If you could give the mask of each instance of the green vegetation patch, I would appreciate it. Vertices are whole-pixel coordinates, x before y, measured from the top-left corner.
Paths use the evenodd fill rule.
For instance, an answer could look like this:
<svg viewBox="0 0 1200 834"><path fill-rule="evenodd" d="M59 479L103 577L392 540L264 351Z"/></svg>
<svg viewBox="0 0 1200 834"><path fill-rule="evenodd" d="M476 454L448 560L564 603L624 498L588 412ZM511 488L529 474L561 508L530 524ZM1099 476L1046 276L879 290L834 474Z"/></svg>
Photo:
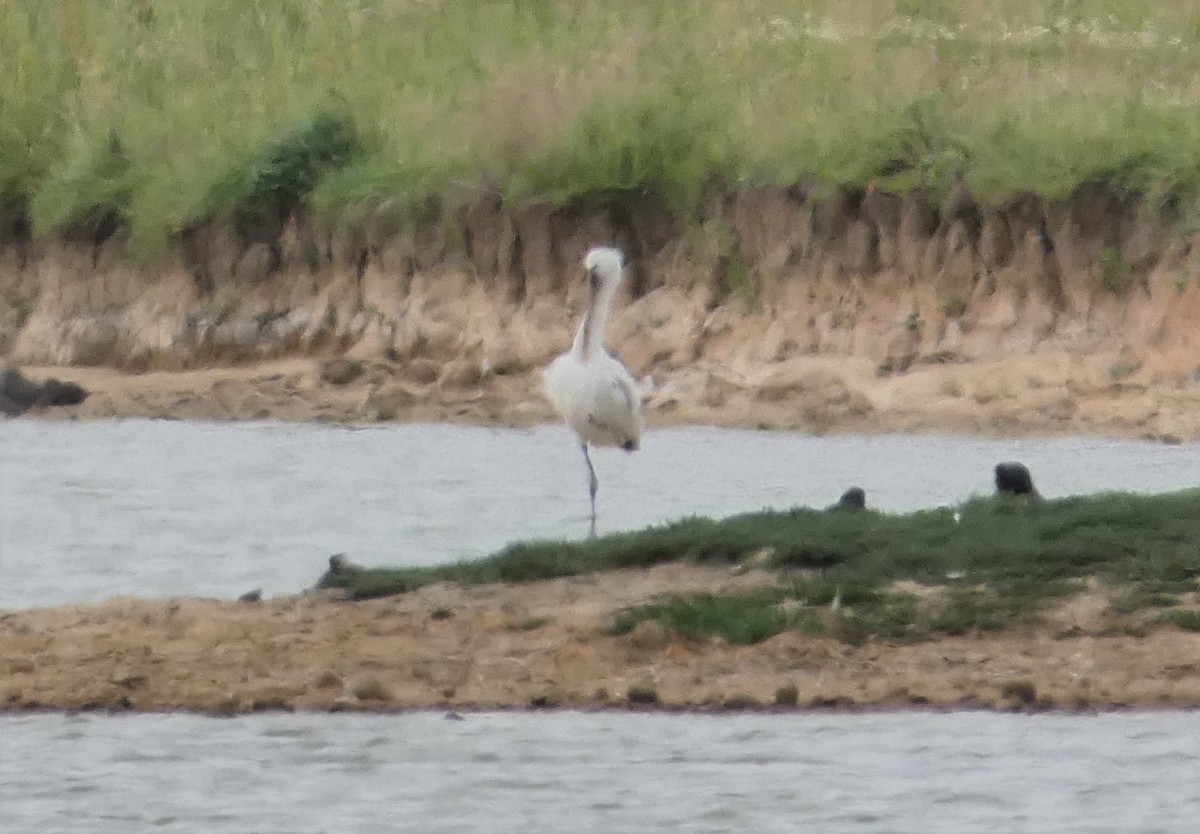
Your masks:
<svg viewBox="0 0 1200 834"><path fill-rule="evenodd" d="M1183 630L1200 632L1200 610L1190 609L1176 609L1163 612L1161 619L1165 622L1172 624Z"/></svg>
<svg viewBox="0 0 1200 834"><path fill-rule="evenodd" d="M1071 583L1059 583L1049 588L967 587L953 583L941 589L927 589L923 595L898 590L850 584L845 589L830 580L818 580L830 593L816 592L803 580L756 591L721 595L704 594L673 596L658 602L629 608L619 614L612 629L615 634L630 633L641 621L652 620L682 636L717 636L732 644L756 643L787 630L797 629L807 634L831 636L854 645L875 638L908 643L942 634L955 635L981 631L997 631L1015 624L1033 621L1045 600L1076 589Z"/></svg>
<svg viewBox="0 0 1200 834"><path fill-rule="evenodd" d="M1128 613L1147 606L1170 607L1179 594L1197 590L1200 561L1200 489L1159 495L1112 493L1035 502L1011 497L979 498L959 506L901 514L794 509L743 514L720 520L689 518L669 524L577 542L541 541L515 543L488 558L437 566L400 569L342 567L323 576L319 586L343 588L353 600L402 593L442 580L464 584L517 583L680 561L733 566L754 555L756 564L778 572L779 585L753 594L678 596L634 608L618 617L617 630L628 630L642 620L654 619L683 634L717 634L734 643L752 642L790 628L833 634L854 642L872 635L895 639L995 630L1036 619L1046 602L1079 591L1083 577L1098 577L1114 585L1129 586L1114 602L1114 614ZM897 590L896 582L916 582L924 593Z"/></svg>
<svg viewBox="0 0 1200 834"><path fill-rule="evenodd" d="M627 634L640 622L650 620L659 622L679 634L690 636L718 636L735 645L757 643L790 628L803 627L812 632L819 632L819 623L811 611L792 611L783 606L784 597L775 588L760 592L725 596L705 594L675 597L662 602L649 604L628 609L619 615L613 629L616 634Z"/></svg>
<svg viewBox="0 0 1200 834"><path fill-rule="evenodd" d="M1178 604L1178 597L1173 594L1151 590L1141 583L1125 588L1116 595L1110 603L1109 610L1116 615L1125 615L1151 608L1169 608Z"/></svg>
<svg viewBox="0 0 1200 834"><path fill-rule="evenodd" d="M96 145L79 140L62 167L46 180L32 202L31 210L39 228L67 237L105 237L126 223L133 186L128 159L117 133L111 132Z"/></svg>

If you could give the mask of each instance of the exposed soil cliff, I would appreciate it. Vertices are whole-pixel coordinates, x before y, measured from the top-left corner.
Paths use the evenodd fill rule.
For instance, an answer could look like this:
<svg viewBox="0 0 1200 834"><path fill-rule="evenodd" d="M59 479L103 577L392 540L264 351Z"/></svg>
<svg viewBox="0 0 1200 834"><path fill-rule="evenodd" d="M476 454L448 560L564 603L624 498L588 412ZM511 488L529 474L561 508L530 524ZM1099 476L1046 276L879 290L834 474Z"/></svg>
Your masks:
<svg viewBox="0 0 1200 834"><path fill-rule="evenodd" d="M630 267L608 341L648 386L653 420L845 430L941 428L972 431L1083 431L1185 438L1199 435L1200 239L1185 232L1174 210L1098 183L1055 203L1025 196L1000 207L981 207L961 188L935 206L919 195L895 196L874 190L821 197L803 188L759 188L711 195L697 212L682 217L650 198L622 193L559 209L545 204L510 208L494 197L449 198L414 223L377 213L324 230L298 215L238 238L224 225L184 230L170 258L142 267L123 259L121 233L64 242L32 241L20 219L5 223L0 249L0 348L14 366L55 366L54 374L94 391L76 414L367 419L430 417L518 423L547 418L533 371L567 345L584 291L578 264L587 245L610 242L625 249ZM345 356L365 364L337 372L320 362Z"/></svg>

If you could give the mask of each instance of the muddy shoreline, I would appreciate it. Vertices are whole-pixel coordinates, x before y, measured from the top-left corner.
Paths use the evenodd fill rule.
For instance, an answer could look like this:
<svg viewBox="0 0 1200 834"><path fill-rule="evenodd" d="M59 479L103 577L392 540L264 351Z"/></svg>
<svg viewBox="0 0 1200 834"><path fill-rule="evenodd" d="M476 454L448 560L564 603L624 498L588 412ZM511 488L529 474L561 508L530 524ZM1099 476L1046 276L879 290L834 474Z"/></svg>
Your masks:
<svg viewBox="0 0 1200 834"><path fill-rule="evenodd" d="M385 712L412 709L470 710L539 708L700 710L897 709L1099 710L1121 708L1200 708L1200 634L1141 622L1145 636L1133 636L1133 620L1111 614L1109 591L1095 584L1049 612L1044 625L911 643L871 640L858 646L791 630L756 645L734 647L717 638L685 638L648 621L621 637L611 631L615 612L671 591L719 592L756 587L775 581L767 572L673 564L642 571L619 571L519 585L457 586L441 583L401 596L351 603L329 590L248 603L202 599L144 600L122 598L103 603L0 613L0 711L59 710L185 710L224 715L269 710Z"/></svg>
<svg viewBox="0 0 1200 834"><path fill-rule="evenodd" d="M727 364L699 363L684 369L655 371L643 377L649 428L689 425L796 431L815 434L943 433L990 436L1087 435L1176 443L1200 439L1200 382L1184 381L1154 385L1111 381L1107 368L1108 357L1049 354L960 363L921 363L902 374L880 375L870 359L839 356L808 356L780 362ZM115 419L266 420L360 424L404 422L450 422L497 427L526 427L558 420L543 395L538 369L498 374L470 365L298 358L184 371L131 373L107 368L75 367L24 367L21 372L33 381L56 379L83 387L89 395L81 405L36 408L21 418L63 420Z"/></svg>

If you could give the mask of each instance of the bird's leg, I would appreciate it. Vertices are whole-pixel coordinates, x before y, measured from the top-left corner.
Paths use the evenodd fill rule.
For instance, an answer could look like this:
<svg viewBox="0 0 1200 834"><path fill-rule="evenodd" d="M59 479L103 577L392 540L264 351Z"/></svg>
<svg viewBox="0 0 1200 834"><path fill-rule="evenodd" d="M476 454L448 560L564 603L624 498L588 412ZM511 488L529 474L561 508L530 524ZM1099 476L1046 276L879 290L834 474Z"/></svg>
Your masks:
<svg viewBox="0 0 1200 834"><path fill-rule="evenodd" d="M598 480L595 473L594 468L590 460L587 444L583 443L581 446L587 466L589 474L589 490L591 509L590 537L595 537L596 510L595 505L595 501L598 488Z"/></svg>

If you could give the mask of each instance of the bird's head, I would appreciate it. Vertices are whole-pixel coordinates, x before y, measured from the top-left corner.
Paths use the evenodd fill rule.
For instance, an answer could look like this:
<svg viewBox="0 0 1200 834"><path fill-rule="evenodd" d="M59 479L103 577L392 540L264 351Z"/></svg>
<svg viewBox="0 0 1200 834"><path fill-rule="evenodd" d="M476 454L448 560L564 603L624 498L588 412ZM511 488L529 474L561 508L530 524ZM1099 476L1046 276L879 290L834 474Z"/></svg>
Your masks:
<svg viewBox="0 0 1200 834"><path fill-rule="evenodd" d="M614 287L619 282L623 266L621 250L609 247L593 247L587 253L584 260L584 265L587 273L590 290L594 293L599 292L602 287Z"/></svg>

